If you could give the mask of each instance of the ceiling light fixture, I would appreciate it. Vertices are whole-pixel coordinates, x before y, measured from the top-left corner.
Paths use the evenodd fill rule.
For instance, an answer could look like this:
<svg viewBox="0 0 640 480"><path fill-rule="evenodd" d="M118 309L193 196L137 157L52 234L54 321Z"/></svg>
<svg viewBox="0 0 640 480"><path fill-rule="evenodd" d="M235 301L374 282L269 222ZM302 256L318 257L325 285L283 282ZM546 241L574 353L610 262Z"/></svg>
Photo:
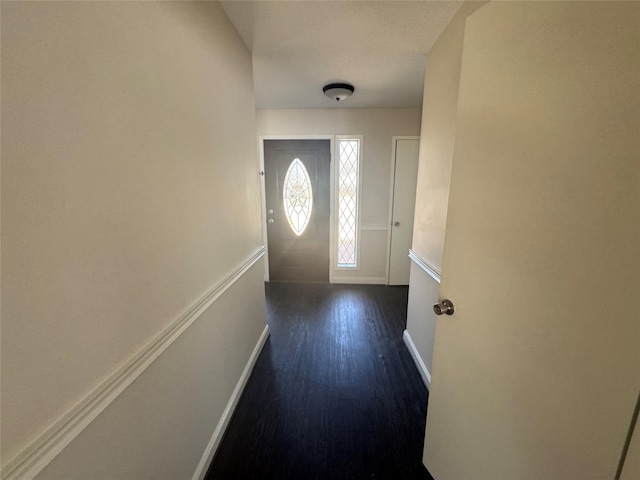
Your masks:
<svg viewBox="0 0 640 480"><path fill-rule="evenodd" d="M333 83L327 85L323 87L323 91L326 96L331 99L339 102L351 96L354 91L354 87L352 85L344 83Z"/></svg>

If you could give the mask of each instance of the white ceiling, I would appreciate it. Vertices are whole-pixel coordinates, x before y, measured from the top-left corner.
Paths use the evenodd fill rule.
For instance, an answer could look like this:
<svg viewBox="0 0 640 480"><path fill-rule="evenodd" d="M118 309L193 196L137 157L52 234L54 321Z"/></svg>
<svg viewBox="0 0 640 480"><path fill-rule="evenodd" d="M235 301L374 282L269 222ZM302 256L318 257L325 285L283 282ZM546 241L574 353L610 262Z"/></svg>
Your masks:
<svg viewBox="0 0 640 480"><path fill-rule="evenodd" d="M257 109L296 108L366 108L421 107L426 54L461 5L461 1L418 1L402 0L380 1L330 1L326 0L306 1L295 0L281 1L232 1L221 1L223 8L253 55L253 68L256 105ZM326 83L345 82L353 84L356 90L352 97L338 104L323 95L322 88Z"/></svg>

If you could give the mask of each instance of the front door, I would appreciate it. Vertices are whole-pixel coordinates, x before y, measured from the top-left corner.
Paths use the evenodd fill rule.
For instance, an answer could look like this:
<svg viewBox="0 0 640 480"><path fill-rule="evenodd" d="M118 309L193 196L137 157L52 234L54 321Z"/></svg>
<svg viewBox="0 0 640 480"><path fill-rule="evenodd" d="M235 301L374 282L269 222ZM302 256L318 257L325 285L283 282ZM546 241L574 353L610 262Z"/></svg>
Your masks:
<svg viewBox="0 0 640 480"><path fill-rule="evenodd" d="M269 277L269 281L292 282L328 282L329 273L330 144L330 140L265 140L264 145Z"/></svg>
<svg viewBox="0 0 640 480"><path fill-rule="evenodd" d="M613 479L616 475L640 387L640 306L638 289L640 274L640 171L638 163L640 120L637 89L640 72L640 56L627 53L639 44L638 7L635 3L553 2L490 2L466 19L456 132L440 296L452 300L455 314L438 316L427 419L424 462L435 479Z"/></svg>

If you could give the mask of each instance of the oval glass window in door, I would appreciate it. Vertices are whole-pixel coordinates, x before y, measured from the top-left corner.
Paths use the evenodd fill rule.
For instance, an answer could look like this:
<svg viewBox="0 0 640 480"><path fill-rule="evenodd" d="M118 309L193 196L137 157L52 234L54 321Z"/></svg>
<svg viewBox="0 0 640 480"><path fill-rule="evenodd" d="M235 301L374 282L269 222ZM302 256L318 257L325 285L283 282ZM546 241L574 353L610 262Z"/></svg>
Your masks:
<svg viewBox="0 0 640 480"><path fill-rule="evenodd" d="M299 236L304 232L310 220L313 203L313 195L310 178L306 169L300 159L295 158L289 167L285 176L283 187L283 198L285 214L289 224L295 234Z"/></svg>

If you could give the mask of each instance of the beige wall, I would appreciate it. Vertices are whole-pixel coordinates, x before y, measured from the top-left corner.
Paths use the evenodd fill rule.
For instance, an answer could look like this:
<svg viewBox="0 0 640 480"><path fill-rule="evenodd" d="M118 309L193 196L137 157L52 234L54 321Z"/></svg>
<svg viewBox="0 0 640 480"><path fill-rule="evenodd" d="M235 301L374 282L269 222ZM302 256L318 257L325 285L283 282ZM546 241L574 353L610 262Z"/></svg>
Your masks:
<svg viewBox="0 0 640 480"><path fill-rule="evenodd" d="M261 247L260 204L251 57L217 3L114 2L2 2L2 460L6 463L162 330ZM173 468L183 473L196 468L192 460L204 451L203 438L210 434L264 327L263 297L257 293L261 275L253 275L242 291L230 294L243 299L196 321L207 323L196 327L216 331L208 342L187 337L170 347L178 357L208 349L217 352L196 371L182 372L192 365L179 363L154 368L153 379L134 387L141 397L132 403L130 394L119 405L119 413L139 423L121 422L118 435L124 449L139 441L150 441L144 474L137 475L128 458L117 468L135 478L162 478L164 442L173 442L173 458L182 458ZM182 426L172 419L160 440L148 415L160 408L164 393L185 374L192 376L189 395L171 399L173 412L178 418L194 404L212 400L205 427L190 414ZM56 467L63 478L84 478L76 458L66 455L67 463ZM97 436L114 433L106 417L91 427ZM231 335L234 349L219 344L223 331ZM173 426L182 433L178 442L170 436ZM109 477L106 471L93 471L91 478ZM217 388L215 399L206 395Z"/></svg>
<svg viewBox="0 0 640 480"><path fill-rule="evenodd" d="M455 301L456 315L438 320L427 422L424 462L436 479L541 479L614 478L640 386L640 291L640 104L640 3L625 2L492 2L468 17L465 28L455 143L440 294Z"/></svg>
<svg viewBox="0 0 640 480"><path fill-rule="evenodd" d="M248 301L249 298L264 299L261 262L259 262L213 305L127 389L60 454L37 476L37 480L139 480L143 479L164 480L191 479L242 370L241 360L249 357L253 346L247 339L256 339L264 327L257 321L263 313L262 303ZM226 316L233 319L234 323L222 321Z"/></svg>
<svg viewBox="0 0 640 480"><path fill-rule="evenodd" d="M416 196L416 206L412 249L439 273L441 271L450 178L455 138L457 102L464 31L466 17L482 6L484 2L468 2L462 6L429 52L426 66L422 117L420 155ZM422 269L412 266L410 281L407 332L412 340L422 361L430 373L431 369L436 323L436 318L431 306L438 301L439 284Z"/></svg>
<svg viewBox="0 0 640 480"><path fill-rule="evenodd" d="M256 112L258 134L262 136L307 135L363 135L363 162L361 226L366 228L361 233L361 268L356 271L335 270L333 279L365 279L384 283L386 273L387 245L389 210L390 176L392 153L392 136L412 136L419 135L420 127L420 109L406 108L403 109L331 109L309 110L260 110Z"/></svg>
<svg viewBox="0 0 640 480"><path fill-rule="evenodd" d="M482 6L483 2L469 2L462 6L432 48L427 57L423 102L420 158L416 199L416 209L414 223L413 249L440 272L442 266L442 261L451 169L455 137L457 104L465 20L467 16Z"/></svg>

